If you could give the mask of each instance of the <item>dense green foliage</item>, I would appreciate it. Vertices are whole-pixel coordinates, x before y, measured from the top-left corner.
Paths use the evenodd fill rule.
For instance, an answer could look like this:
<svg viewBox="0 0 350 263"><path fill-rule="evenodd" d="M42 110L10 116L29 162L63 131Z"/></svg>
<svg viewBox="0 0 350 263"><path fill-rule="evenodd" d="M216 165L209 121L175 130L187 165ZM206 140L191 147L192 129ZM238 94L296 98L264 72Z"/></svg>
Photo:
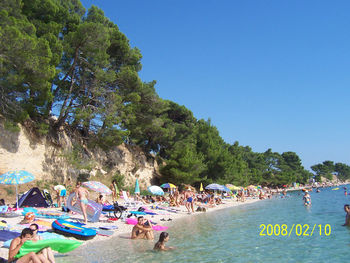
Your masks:
<svg viewBox="0 0 350 263"><path fill-rule="evenodd" d="M325 161L321 164L317 164L310 167L315 173L317 177L318 181L319 180L321 176L330 180L334 179L332 175L336 175L337 176L339 180L345 180L350 179L350 166L347 165L342 163L333 163L335 162L327 160L329 161Z"/></svg>
<svg viewBox="0 0 350 263"><path fill-rule="evenodd" d="M300 159L295 152L275 153L270 149L263 153L253 152L251 148L240 146L238 142L231 145L224 142L216 128L208 121L196 119L190 110L171 101L160 99L155 90L155 81L147 83L141 81L138 73L141 69L141 54L139 50L130 46L129 41L116 25L106 18L102 10L93 6L86 12L79 0L1 0L0 8L0 113L11 122L21 122L27 119L35 120L40 134L52 133L67 125L75 130L79 130L90 148L98 146L106 150L122 143L139 146L146 152L155 154L164 163L161 167L162 181L167 182L192 184L217 182L218 183L278 185L289 184L293 182L305 182L313 175L303 168ZM323 166L314 171L319 174L327 174L333 170L342 178L347 178L349 168L337 163L330 171ZM74 150L70 155L72 162L79 162L79 154ZM53 113L58 119L49 127L47 120Z"/></svg>

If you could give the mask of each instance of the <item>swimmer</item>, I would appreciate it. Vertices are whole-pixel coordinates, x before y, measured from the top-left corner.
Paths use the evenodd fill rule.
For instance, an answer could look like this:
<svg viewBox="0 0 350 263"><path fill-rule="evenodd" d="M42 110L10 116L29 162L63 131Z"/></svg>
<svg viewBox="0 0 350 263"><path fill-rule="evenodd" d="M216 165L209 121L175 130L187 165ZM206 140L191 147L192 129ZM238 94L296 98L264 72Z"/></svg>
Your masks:
<svg viewBox="0 0 350 263"><path fill-rule="evenodd" d="M162 232L159 237L159 241L155 244L154 249L154 250L165 251L175 249L172 247L165 247L165 243L169 240L169 234L166 232Z"/></svg>
<svg viewBox="0 0 350 263"><path fill-rule="evenodd" d="M304 196L303 197L305 207L306 206L311 205L311 198L308 192L306 191Z"/></svg>
<svg viewBox="0 0 350 263"><path fill-rule="evenodd" d="M346 217L345 224L342 226L350 226L350 205L346 204L345 206L344 204L344 210L346 213Z"/></svg>

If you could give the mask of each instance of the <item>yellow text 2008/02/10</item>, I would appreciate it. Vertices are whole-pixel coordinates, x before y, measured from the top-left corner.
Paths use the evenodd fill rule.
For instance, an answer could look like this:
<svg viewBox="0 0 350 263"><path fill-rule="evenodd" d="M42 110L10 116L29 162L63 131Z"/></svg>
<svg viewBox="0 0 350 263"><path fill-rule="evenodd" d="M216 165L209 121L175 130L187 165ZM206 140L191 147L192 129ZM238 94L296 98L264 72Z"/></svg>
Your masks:
<svg viewBox="0 0 350 263"><path fill-rule="evenodd" d="M286 236L290 237L290 236L295 234L297 236L312 236L315 234L321 236L330 236L331 234L331 226L328 224L325 225L319 224L310 225L306 224L293 224L292 226L288 227L289 226L285 224L279 225L280 224L271 225L273 224L264 225L266 224L261 224L259 228L260 230L259 236Z"/></svg>

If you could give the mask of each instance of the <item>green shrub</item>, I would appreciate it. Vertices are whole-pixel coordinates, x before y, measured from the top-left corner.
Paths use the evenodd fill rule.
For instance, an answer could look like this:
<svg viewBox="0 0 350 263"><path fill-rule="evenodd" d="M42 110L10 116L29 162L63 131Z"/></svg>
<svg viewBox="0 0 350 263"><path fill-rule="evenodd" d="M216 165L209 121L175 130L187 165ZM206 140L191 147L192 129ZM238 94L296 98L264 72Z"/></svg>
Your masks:
<svg viewBox="0 0 350 263"><path fill-rule="evenodd" d="M4 126L5 130L9 131L13 133L17 133L20 132L20 128L17 123L14 122L10 120L7 120L4 122Z"/></svg>
<svg viewBox="0 0 350 263"><path fill-rule="evenodd" d="M9 188L5 188L5 190L8 196L9 195L14 195L15 193L14 189L12 188L14 187L7 187Z"/></svg>

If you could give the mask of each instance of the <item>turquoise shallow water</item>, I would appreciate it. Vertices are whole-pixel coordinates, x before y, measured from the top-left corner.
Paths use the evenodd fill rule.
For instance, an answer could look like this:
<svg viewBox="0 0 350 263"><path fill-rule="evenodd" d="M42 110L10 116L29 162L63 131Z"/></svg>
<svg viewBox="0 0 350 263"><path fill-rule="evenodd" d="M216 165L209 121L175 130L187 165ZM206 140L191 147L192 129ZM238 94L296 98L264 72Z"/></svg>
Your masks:
<svg viewBox="0 0 350 263"><path fill-rule="evenodd" d="M170 237L169 246L175 246L177 250L158 253L152 251L154 242L141 240L137 241L126 239L116 238L83 247L62 257L57 258L57 262L172 262L345 262L349 262L350 234L350 228L341 226L345 220L345 213L343 209L343 205L350 202L350 196L345 196L343 190L333 191L329 187L320 193L311 192L312 206L308 208L303 206L301 192L290 193L288 198L276 198L255 203L244 206L226 209L211 213L204 213L198 216L191 216L180 219L169 230ZM261 224L281 225L286 223L289 231L293 224L307 224L311 227L306 233L310 234L315 223L316 226L312 236L297 236L295 228L291 236L260 236ZM330 236L326 236L324 227L327 223L331 228ZM322 235L320 236L318 225L322 225ZM159 232L155 235L158 239ZM304 232L307 227L303 227Z"/></svg>

